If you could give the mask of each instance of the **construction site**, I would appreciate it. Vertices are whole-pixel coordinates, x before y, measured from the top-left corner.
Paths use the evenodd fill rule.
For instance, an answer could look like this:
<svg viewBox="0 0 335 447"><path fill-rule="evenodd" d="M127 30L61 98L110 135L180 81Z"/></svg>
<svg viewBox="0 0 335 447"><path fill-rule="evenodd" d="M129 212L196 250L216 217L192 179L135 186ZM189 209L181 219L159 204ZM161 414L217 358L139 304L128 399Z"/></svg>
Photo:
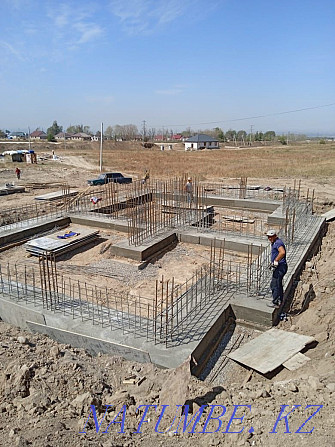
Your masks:
<svg viewBox="0 0 335 447"><path fill-rule="evenodd" d="M331 177L313 177L312 156L317 148L290 148L290 174L285 178L259 177L259 171L269 174L274 149L208 151L186 154L178 147L166 152L116 143L107 148L105 169L119 171L132 178L132 184L111 183L100 186L88 186L86 181L97 174L98 148L82 145L57 151L57 158L42 145L37 151L37 163L21 167L22 177L17 183L12 162L3 161L1 175L5 185L0 205L0 433L0 445L37 446L69 445L124 446L191 445L276 445L301 446L301 435L287 436L284 420L279 423L277 438L271 433L282 404L302 404L289 421L290 431L297 431L307 416L306 404L323 405L322 409L306 428L307 433L315 426L309 445L331 445L334 422L332 401L335 390L334 359L334 213L335 193ZM139 405L155 405L157 410L167 404L171 407L189 405L189 419L205 408L195 434L178 429L178 416L173 428L161 422L158 434L152 422L148 423L141 434L134 435L143 415ZM265 233L274 229L286 245L288 270L284 278L284 303L279 309L272 308L270 257L271 246ZM235 434L215 432L217 423L214 419L206 430L206 419L214 406L227 408L227 425L235 405L251 405L253 410L245 418L246 430ZM126 410L127 429L122 434L117 427L104 431L123 406ZM91 417L82 435L92 404L102 428L98 434ZM327 146L322 153L325 164L331 163L333 152ZM262 167L242 162L254 156L262 160ZM295 171L296 159L303 170L311 160L310 173ZM243 172L243 165L249 166L248 178L237 174ZM150 409L149 420L156 421L155 409ZM144 181L141 174L149 168L150 178ZM219 171L206 177L201 172L212 172L215 166ZM233 432L243 429L237 419ZM172 409L165 422L173 423ZM192 188L187 190L188 177L192 177Z"/></svg>
<svg viewBox="0 0 335 447"><path fill-rule="evenodd" d="M46 334L60 342L85 349L92 354L103 353L121 356L128 360L153 363L163 368L175 368L190 358L192 374L200 377L216 349L233 325L265 330L277 325L284 310L267 307L271 300L270 282L272 273L269 269L271 247L265 235L268 228L275 229L278 236L285 240L289 268L284 284L286 306L305 263L317 249L325 231L325 218L313 212L314 191L301 192L301 182L296 180L291 188L266 188L248 184L247 178L225 184L221 182L201 182L194 177L191 193L185 192L186 175L165 180L136 181L129 185L110 183L73 193L65 183L60 191L29 205L1 210L0 245L0 318L30 331Z"/></svg>

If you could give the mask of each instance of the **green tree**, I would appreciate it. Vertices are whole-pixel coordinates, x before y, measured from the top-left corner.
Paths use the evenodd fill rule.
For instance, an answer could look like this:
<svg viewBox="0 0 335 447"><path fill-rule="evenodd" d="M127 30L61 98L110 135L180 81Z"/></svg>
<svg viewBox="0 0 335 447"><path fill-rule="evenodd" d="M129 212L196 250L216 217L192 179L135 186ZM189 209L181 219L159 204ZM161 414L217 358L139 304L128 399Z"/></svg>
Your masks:
<svg viewBox="0 0 335 447"><path fill-rule="evenodd" d="M236 131L232 129L228 129L226 133L225 132L225 137L226 141L232 141L236 139L236 135L237 135Z"/></svg>
<svg viewBox="0 0 335 447"><path fill-rule="evenodd" d="M236 137L238 141L244 141L245 143L247 136L247 132L244 130L239 130L237 133Z"/></svg>
<svg viewBox="0 0 335 447"><path fill-rule="evenodd" d="M265 135L261 132L256 131L254 138L255 141L263 141L263 136Z"/></svg>
<svg viewBox="0 0 335 447"><path fill-rule="evenodd" d="M268 131L264 133L264 140L269 141L273 141L275 139L276 135L275 131Z"/></svg>
<svg viewBox="0 0 335 447"><path fill-rule="evenodd" d="M285 136L283 135L278 137L278 141L283 145L287 145L287 140Z"/></svg>
<svg viewBox="0 0 335 447"><path fill-rule="evenodd" d="M217 126L214 130L214 136L220 140L221 141L225 140L224 139L224 133L222 129L218 127Z"/></svg>
<svg viewBox="0 0 335 447"><path fill-rule="evenodd" d="M6 133L4 131L0 130L0 138L6 138Z"/></svg>
<svg viewBox="0 0 335 447"><path fill-rule="evenodd" d="M67 128L66 132L69 133L79 133L84 131L84 127L81 123L79 126L79 124L77 125L72 125Z"/></svg>
<svg viewBox="0 0 335 447"><path fill-rule="evenodd" d="M52 125L52 126L47 129L47 133L48 137L50 135L51 140L48 141L52 141L52 138L59 133L63 131L63 127L58 125L57 121L55 120Z"/></svg>

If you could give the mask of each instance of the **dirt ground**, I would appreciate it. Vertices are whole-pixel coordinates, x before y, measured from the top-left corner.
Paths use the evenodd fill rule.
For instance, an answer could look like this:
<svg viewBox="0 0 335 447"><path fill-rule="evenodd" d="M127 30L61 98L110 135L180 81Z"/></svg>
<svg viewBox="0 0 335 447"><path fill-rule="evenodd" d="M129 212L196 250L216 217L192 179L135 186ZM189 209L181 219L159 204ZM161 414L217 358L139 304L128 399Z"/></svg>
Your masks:
<svg viewBox="0 0 335 447"><path fill-rule="evenodd" d="M230 372L222 383L213 386L191 376L186 363L175 370L161 370L150 364L131 363L120 358L102 355L93 358L84 351L60 344L44 336L28 333L0 321L0 446L104 446L187 446L191 445L210 446L288 446L334 446L335 421L334 408L335 386L335 223L331 221L318 253L308 261L296 285L291 305L287 312L287 320L280 323L279 328L315 337L317 344L304 353L311 359L294 372L283 368L270 379L254 372L252 376L244 367L230 361ZM95 174L93 165L87 164L86 158L70 157L59 162L46 159L44 165L23 167L21 183L67 180L75 188L85 187L86 179ZM325 212L335 204L335 184L330 177L303 178L304 190L316 188L316 210ZM33 197L60 188L42 188L0 198L1 209L33 203ZM100 253L105 241L93 249L89 259L84 251L64 260L64 266L90 265L106 259L106 253ZM188 420L205 404L218 407L206 407L192 434L195 418L183 433L183 418L180 425L181 409L186 403L191 413ZM185 270L194 268L194 255L201 255L195 248L180 244L176 253L186 260ZM170 274L181 275L176 269L174 255L168 253L164 261L158 261L147 284L160 276L159 262L165 262ZM282 186L285 178L251 178L250 184ZM9 252L0 253L0 262L23 258L22 247L15 247ZM13 166L0 166L0 179L5 183L14 181ZM104 238L118 239L119 234L103 233ZM157 405L149 408L146 415L141 405ZM297 406L287 419L283 418L293 407ZM315 415L303 426L304 421L316 411ZM96 409L96 423L90 406ZM207 418L218 417L225 411L220 420ZM111 258L106 261L122 262ZM125 424L110 423L114 420ZM147 288L144 282L140 287ZM34 262L32 258L25 259Z"/></svg>

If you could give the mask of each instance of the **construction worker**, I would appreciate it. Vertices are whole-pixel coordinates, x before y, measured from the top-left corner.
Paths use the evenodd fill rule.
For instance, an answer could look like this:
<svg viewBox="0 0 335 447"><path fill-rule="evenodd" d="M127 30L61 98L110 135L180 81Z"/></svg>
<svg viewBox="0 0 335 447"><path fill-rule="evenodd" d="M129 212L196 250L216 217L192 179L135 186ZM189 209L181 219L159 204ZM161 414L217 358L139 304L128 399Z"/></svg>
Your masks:
<svg viewBox="0 0 335 447"><path fill-rule="evenodd" d="M15 171L18 181L20 179L21 171L17 166Z"/></svg>
<svg viewBox="0 0 335 447"><path fill-rule="evenodd" d="M270 267L272 271L272 277L270 286L272 293L272 303L267 304L269 307L278 308L280 307L283 301L283 278L287 271L286 253L286 249L284 244L282 240L276 235L276 231L272 229L267 231L266 235L271 244L271 263Z"/></svg>
<svg viewBox="0 0 335 447"><path fill-rule="evenodd" d="M190 177L188 177L187 182L185 185L185 189L184 187L187 197L187 201L189 205L193 202L193 189L192 178Z"/></svg>
<svg viewBox="0 0 335 447"><path fill-rule="evenodd" d="M147 171L146 169L144 177L142 181L142 184L144 184L149 180L150 176L148 169Z"/></svg>

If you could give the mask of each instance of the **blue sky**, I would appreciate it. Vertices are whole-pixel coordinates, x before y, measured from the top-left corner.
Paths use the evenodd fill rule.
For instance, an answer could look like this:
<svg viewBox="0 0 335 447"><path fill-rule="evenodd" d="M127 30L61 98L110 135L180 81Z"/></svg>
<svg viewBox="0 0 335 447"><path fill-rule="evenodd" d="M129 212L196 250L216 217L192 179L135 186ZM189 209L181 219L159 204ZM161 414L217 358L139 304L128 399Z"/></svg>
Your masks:
<svg viewBox="0 0 335 447"><path fill-rule="evenodd" d="M148 127L172 129L176 132L189 127L195 130L221 127L224 131L228 128L267 131L335 134L335 0L91 0L0 0L0 129L21 130L49 127L54 120L66 128L71 124L89 125L92 130L98 130L100 125L135 124L140 128L144 119Z"/></svg>

